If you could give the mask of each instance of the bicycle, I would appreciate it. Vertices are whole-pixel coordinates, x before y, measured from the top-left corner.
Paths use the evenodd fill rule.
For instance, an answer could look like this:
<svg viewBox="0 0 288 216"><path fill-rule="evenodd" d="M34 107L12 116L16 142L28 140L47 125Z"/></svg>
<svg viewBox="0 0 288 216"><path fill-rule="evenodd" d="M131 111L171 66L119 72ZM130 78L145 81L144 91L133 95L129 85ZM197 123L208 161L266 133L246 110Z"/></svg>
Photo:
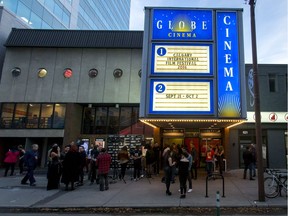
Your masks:
<svg viewBox="0 0 288 216"><path fill-rule="evenodd" d="M265 172L270 176L266 177L265 176L264 182L265 196L268 198L274 198L278 196L278 195L282 196L282 192L284 193L287 198L287 190L288 192L287 183L287 172L284 172L280 170L272 169L266 169Z"/></svg>

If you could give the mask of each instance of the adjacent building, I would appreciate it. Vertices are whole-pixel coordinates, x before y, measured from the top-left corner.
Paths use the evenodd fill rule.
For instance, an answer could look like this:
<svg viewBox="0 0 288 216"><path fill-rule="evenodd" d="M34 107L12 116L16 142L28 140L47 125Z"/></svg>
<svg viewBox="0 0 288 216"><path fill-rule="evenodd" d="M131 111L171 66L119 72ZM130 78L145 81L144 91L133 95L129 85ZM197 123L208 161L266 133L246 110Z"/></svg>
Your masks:
<svg viewBox="0 0 288 216"><path fill-rule="evenodd" d="M113 0L95 0L91 1L87 0L17 0L1 0L0 6L4 6L8 10L16 15L19 19L23 20L26 24L32 28L39 29L65 29L100 30L129 30L130 7L131 1L127 0L111 1Z"/></svg>
<svg viewBox="0 0 288 216"><path fill-rule="evenodd" d="M148 124L143 123L139 117L142 58L143 40L143 31L100 31L13 29L6 43L6 53L0 87L0 159L2 163L4 154L10 146L22 144L28 147L35 142L39 144L42 156L41 165L44 166L48 149L55 142L61 145L65 145L73 141L80 143L88 141L88 145L97 142L119 144L129 136L128 145L134 145L130 138L143 137L143 142L153 143L158 142L163 146L167 144L185 144L193 142L197 149L200 160L200 166L203 166L203 151L207 145L213 145L223 144L225 151L227 169L233 169L242 167L242 151L248 145L255 142L255 135L253 86L251 84L251 65L245 64L247 117L247 122L230 128L221 123L209 122L194 123ZM287 124L288 120L287 105L287 65L260 64L259 69L260 94L263 136L263 152L266 166L274 168L285 168L287 161Z"/></svg>

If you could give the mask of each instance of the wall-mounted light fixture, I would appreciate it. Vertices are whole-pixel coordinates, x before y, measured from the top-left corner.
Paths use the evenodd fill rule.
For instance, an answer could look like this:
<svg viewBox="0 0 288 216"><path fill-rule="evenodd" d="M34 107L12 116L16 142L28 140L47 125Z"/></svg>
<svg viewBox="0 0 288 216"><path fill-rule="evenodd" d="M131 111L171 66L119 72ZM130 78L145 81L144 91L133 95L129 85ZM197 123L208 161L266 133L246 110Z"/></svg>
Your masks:
<svg viewBox="0 0 288 216"><path fill-rule="evenodd" d="M41 78L45 77L47 74L47 70L44 68L40 68L38 71L38 77Z"/></svg>
<svg viewBox="0 0 288 216"><path fill-rule="evenodd" d="M65 69L63 74L65 78L69 78L72 77L73 74L72 69L68 68Z"/></svg>
<svg viewBox="0 0 288 216"><path fill-rule="evenodd" d="M115 78L119 78L123 75L123 71L122 70L118 68L119 69L115 69L113 72L113 74Z"/></svg>
<svg viewBox="0 0 288 216"><path fill-rule="evenodd" d="M94 68L93 68L89 70L88 74L90 78L95 78L98 74L98 70Z"/></svg>
<svg viewBox="0 0 288 216"><path fill-rule="evenodd" d="M21 69L18 67L16 67L12 69L11 72L13 77L18 77L21 73Z"/></svg>

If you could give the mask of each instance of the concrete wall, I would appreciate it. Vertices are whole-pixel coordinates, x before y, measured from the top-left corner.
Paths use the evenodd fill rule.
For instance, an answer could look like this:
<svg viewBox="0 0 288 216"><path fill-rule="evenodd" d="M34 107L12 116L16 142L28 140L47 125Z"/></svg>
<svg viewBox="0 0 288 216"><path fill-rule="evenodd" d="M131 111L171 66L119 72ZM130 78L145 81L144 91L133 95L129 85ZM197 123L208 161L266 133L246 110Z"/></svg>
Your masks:
<svg viewBox="0 0 288 216"><path fill-rule="evenodd" d="M269 154L267 155L268 157L269 168L283 169L287 169L286 153L285 144L284 131L282 130L269 130L267 131L268 143L268 150Z"/></svg>
<svg viewBox="0 0 288 216"><path fill-rule="evenodd" d="M261 111L265 111L280 112L287 111L287 64L278 65L274 64L262 64L258 66L258 77L259 85L260 101L260 105ZM269 74L276 74L276 92L270 92L269 87ZM251 99L253 99L249 90L249 86L250 85L246 84L247 111L253 111L256 109L252 106L250 104ZM248 73L252 66L253 65L246 65L246 82L250 81L249 80ZM281 100L278 99L281 98Z"/></svg>
<svg viewBox="0 0 288 216"><path fill-rule="evenodd" d="M6 54L3 70L3 74L0 86L0 102L47 102L80 103L140 103L140 78L137 73L141 68L141 49L88 49L48 48L25 48L8 48ZM16 77L12 77L11 70L15 67L19 67L22 72L20 76ZM88 71L92 68L98 69L98 76L95 78L89 78ZM113 71L117 68L123 69L123 76L119 78L114 78ZM71 68L73 72L73 76L66 79L63 75L65 68ZM48 72L46 77L42 78L38 78L38 72L40 68L45 68Z"/></svg>

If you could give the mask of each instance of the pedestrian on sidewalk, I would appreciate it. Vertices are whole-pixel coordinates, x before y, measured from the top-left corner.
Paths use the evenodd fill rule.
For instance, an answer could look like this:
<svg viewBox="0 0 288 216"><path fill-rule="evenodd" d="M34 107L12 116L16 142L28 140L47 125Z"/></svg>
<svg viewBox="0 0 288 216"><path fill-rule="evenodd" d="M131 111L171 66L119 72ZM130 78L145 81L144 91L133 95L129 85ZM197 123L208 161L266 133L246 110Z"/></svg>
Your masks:
<svg viewBox="0 0 288 216"><path fill-rule="evenodd" d="M121 170L120 178L121 180L124 179L126 171L127 166L130 158L129 159L129 155L128 151L127 146L123 146L119 152L118 153L118 160L120 164Z"/></svg>
<svg viewBox="0 0 288 216"><path fill-rule="evenodd" d="M25 150L22 145L20 145L18 146L19 154L19 165L18 163L19 169L19 173L22 174L24 170L24 160Z"/></svg>
<svg viewBox="0 0 288 216"><path fill-rule="evenodd" d="M38 144L33 144L32 146L32 150L26 152L24 156L24 164L25 164L27 168L27 172L23 179L21 180L21 184L27 184L28 179L30 183L30 186L36 186L35 182L36 182L35 178L34 177L34 170L36 169L38 162L38 148L39 148Z"/></svg>
<svg viewBox="0 0 288 216"><path fill-rule="evenodd" d="M71 190L74 190L74 183L78 181L81 162L80 153L79 153L77 145L73 143L71 146L70 150L67 152L62 163L63 165L63 170L61 182L65 184L65 190L68 191L69 189L69 184L71 184Z"/></svg>
<svg viewBox="0 0 288 216"><path fill-rule="evenodd" d="M105 148L102 148L100 153L97 158L96 162L98 166L98 172L100 180L99 181L100 187L100 191L108 190L109 189L108 174L110 169L111 159L111 155L108 153L107 152Z"/></svg>
<svg viewBox="0 0 288 216"><path fill-rule="evenodd" d="M178 169L179 169L178 173L179 177L180 187L180 191L181 193L180 198L185 198L186 196L187 187L186 183L188 178L189 172L189 163L188 156L189 156L187 152L186 151L182 151L181 156L180 155L181 159L179 161Z"/></svg>
<svg viewBox="0 0 288 216"><path fill-rule="evenodd" d="M170 192L170 187L172 176L172 167L175 166L176 162L172 160L172 154L170 149L166 149L163 158L163 165L165 176L166 193L168 196L172 195L171 190Z"/></svg>
<svg viewBox="0 0 288 216"><path fill-rule="evenodd" d="M192 174L191 172L193 160L192 156L187 150L183 150L184 152L188 154L188 157L187 158L189 162L188 173L188 180L189 186L188 193L192 192Z"/></svg>
<svg viewBox="0 0 288 216"><path fill-rule="evenodd" d="M136 149L133 150L131 154L133 161L133 166L134 170L133 174L134 180L135 181L139 180L141 173L141 169L142 169L141 165L142 159L142 151L141 151L139 146L137 144Z"/></svg>
<svg viewBox="0 0 288 216"><path fill-rule="evenodd" d="M82 186L84 182L84 169L86 166L87 161L86 163L86 161L87 155L84 147L83 146L79 146L80 160L80 164L79 177L78 181L77 186Z"/></svg>
<svg viewBox="0 0 288 216"><path fill-rule="evenodd" d="M249 146L247 146L245 151L243 153L243 157L242 155L244 162L245 167L244 170L244 174L243 178L246 179L247 173L248 168L249 170L249 174L250 180L254 180L252 176L252 170L253 156L251 150Z"/></svg>
<svg viewBox="0 0 288 216"><path fill-rule="evenodd" d="M210 145L207 149L206 156L206 165L207 175L210 177L212 174L213 167L214 157L214 151Z"/></svg>
<svg viewBox="0 0 288 216"><path fill-rule="evenodd" d="M13 176L14 174L15 165L19 157L20 152L19 152L15 146L14 146L6 153L4 161L5 165L5 170L4 177L6 177L9 170L11 168L10 176Z"/></svg>
<svg viewBox="0 0 288 216"><path fill-rule="evenodd" d="M96 161L99 154L100 153L98 147L99 149L98 145L95 144L93 147L93 148L90 153L91 154L90 169L90 185L92 185L96 180L96 184L99 184L98 167L96 164Z"/></svg>
<svg viewBox="0 0 288 216"><path fill-rule="evenodd" d="M196 149L194 144L192 142L192 146L191 155L193 160L192 161L191 174L191 178L195 180L197 179L197 175L198 159L198 153Z"/></svg>
<svg viewBox="0 0 288 216"><path fill-rule="evenodd" d="M56 144L54 144L49 154L49 160L47 176L48 181L47 184L47 190L58 189L59 189L60 179L62 171L62 168L60 160L60 147Z"/></svg>

